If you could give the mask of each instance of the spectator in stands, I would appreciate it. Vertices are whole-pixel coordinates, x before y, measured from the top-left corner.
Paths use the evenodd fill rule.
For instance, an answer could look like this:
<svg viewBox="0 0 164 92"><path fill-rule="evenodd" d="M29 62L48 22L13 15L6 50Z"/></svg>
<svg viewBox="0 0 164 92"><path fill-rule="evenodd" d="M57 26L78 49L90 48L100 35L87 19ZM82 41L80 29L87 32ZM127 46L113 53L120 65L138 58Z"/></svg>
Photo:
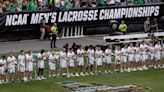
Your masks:
<svg viewBox="0 0 164 92"><path fill-rule="evenodd" d="M0 0L0 13L3 13L3 8L2 1Z"/></svg>
<svg viewBox="0 0 164 92"><path fill-rule="evenodd" d="M19 9L16 10L21 11L22 11L22 0L17 0L17 4L18 4L17 8Z"/></svg>
<svg viewBox="0 0 164 92"><path fill-rule="evenodd" d="M133 5L134 4L134 0L127 0L127 4L129 5Z"/></svg>
<svg viewBox="0 0 164 92"><path fill-rule="evenodd" d="M121 5L121 1L119 0L115 0L115 5Z"/></svg>
<svg viewBox="0 0 164 92"><path fill-rule="evenodd" d="M28 0L27 5L27 9L28 11L32 11L36 10L36 6L32 0Z"/></svg>
<svg viewBox="0 0 164 92"><path fill-rule="evenodd" d="M25 11L27 7L27 2L28 1L24 0L22 2L22 10Z"/></svg>
<svg viewBox="0 0 164 92"><path fill-rule="evenodd" d="M158 32L158 25L156 17L152 22L151 25L151 32Z"/></svg>
<svg viewBox="0 0 164 92"><path fill-rule="evenodd" d="M105 0L97 0L98 6L105 6Z"/></svg>
<svg viewBox="0 0 164 92"><path fill-rule="evenodd" d="M95 0L90 0L89 2L89 6L92 7L97 7L97 1Z"/></svg>
<svg viewBox="0 0 164 92"><path fill-rule="evenodd" d="M142 4L142 0L135 0L135 4L141 5Z"/></svg>
<svg viewBox="0 0 164 92"><path fill-rule="evenodd" d="M10 4L9 0L5 0L3 6L3 11L5 12L9 12L10 10Z"/></svg>
<svg viewBox="0 0 164 92"><path fill-rule="evenodd" d="M80 7L85 8L89 6L88 3L88 1L86 0L80 0L81 2L80 3Z"/></svg>
<svg viewBox="0 0 164 92"><path fill-rule="evenodd" d="M73 0L72 5L73 3L73 8L80 8L80 0Z"/></svg>
<svg viewBox="0 0 164 92"><path fill-rule="evenodd" d="M40 40L43 40L45 35L45 29L46 27L45 20L44 16L41 20L40 25L40 31L41 33Z"/></svg>
<svg viewBox="0 0 164 92"><path fill-rule="evenodd" d="M106 5L109 6L114 6L115 4L115 0L106 0Z"/></svg>
<svg viewBox="0 0 164 92"><path fill-rule="evenodd" d="M121 5L126 5L126 4L125 0L121 0Z"/></svg>
<svg viewBox="0 0 164 92"><path fill-rule="evenodd" d="M150 32L150 18L148 16L146 20L144 23L144 31L145 33Z"/></svg>
<svg viewBox="0 0 164 92"><path fill-rule="evenodd" d="M125 35L127 31L128 28L124 21L121 21L121 24L119 26L119 30Z"/></svg>
<svg viewBox="0 0 164 92"><path fill-rule="evenodd" d="M70 1L68 0L64 0L64 7L65 9L69 9L72 8L72 5Z"/></svg>

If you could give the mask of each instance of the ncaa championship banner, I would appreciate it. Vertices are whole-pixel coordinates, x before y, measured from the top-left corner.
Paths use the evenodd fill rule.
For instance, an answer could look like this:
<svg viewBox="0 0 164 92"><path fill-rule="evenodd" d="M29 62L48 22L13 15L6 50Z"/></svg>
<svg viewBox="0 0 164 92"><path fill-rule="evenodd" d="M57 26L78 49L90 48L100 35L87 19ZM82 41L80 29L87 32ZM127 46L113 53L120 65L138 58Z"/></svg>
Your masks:
<svg viewBox="0 0 164 92"><path fill-rule="evenodd" d="M47 24L50 24L55 22L61 24L59 25L67 26L82 25L91 25L96 23L100 23L105 21L123 19L129 19L144 18L148 16L153 17L157 17L164 16L164 8L163 4L157 4L153 5L149 5L135 6L115 7L102 8L90 9L79 9L60 11L46 11L40 12L42 11L30 12L20 12L8 13L4 13L0 15L0 27L8 27L19 26L34 25L39 24L41 19L44 17L46 21Z"/></svg>

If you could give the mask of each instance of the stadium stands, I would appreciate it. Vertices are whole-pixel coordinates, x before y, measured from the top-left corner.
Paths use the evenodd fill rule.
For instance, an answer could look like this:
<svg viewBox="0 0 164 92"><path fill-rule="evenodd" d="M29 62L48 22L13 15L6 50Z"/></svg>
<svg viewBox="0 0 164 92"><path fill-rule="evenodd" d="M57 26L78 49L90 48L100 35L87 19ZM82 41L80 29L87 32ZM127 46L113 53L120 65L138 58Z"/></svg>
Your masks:
<svg viewBox="0 0 164 92"><path fill-rule="evenodd" d="M0 13L4 12L8 12L23 11L30 11L47 10L51 9L55 10L59 9L63 10L64 9L75 8L79 8L96 7L107 6L124 5L131 5L153 3L158 3L162 1L158 0L0 0Z"/></svg>

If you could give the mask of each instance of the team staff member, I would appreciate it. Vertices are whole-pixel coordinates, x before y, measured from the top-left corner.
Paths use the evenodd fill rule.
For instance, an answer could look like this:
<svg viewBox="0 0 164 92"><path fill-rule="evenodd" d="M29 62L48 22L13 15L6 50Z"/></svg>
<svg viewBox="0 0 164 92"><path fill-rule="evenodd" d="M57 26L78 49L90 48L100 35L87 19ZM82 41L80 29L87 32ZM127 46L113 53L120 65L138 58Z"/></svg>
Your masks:
<svg viewBox="0 0 164 92"><path fill-rule="evenodd" d="M52 37L51 42L51 48L56 47L56 39L58 32L57 24L55 22L51 28Z"/></svg>
<svg viewBox="0 0 164 92"><path fill-rule="evenodd" d="M121 24L119 26L119 30L125 35L127 31L127 27L128 28L124 21L121 21Z"/></svg>

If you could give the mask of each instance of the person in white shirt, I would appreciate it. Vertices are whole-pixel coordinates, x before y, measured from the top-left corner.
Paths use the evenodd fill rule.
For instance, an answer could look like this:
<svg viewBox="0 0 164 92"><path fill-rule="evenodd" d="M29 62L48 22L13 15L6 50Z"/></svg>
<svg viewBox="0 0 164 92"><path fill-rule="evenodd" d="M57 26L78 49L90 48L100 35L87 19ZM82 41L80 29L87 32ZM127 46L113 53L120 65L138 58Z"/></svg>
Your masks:
<svg viewBox="0 0 164 92"><path fill-rule="evenodd" d="M127 50L128 52L128 72L132 71L134 67L133 65L134 59L134 50L133 43L129 43L131 44L129 45Z"/></svg>
<svg viewBox="0 0 164 92"><path fill-rule="evenodd" d="M83 72L84 60L84 49L83 51L82 46L79 46L78 50L77 51L77 59L79 70L80 75L82 76L85 76ZM76 74L77 77L79 74L77 73Z"/></svg>
<svg viewBox="0 0 164 92"><path fill-rule="evenodd" d="M112 57L113 53L111 47L112 46L108 46L108 47L105 51L105 64L106 62L105 69L105 73L113 73L111 71Z"/></svg>
<svg viewBox="0 0 164 92"><path fill-rule="evenodd" d="M15 64L17 63L16 60L15 56L13 56L13 52L10 52L10 55L7 59L8 67L9 77L9 81L14 81L14 77L15 69Z"/></svg>
<svg viewBox="0 0 164 92"><path fill-rule="evenodd" d="M49 56L49 63L48 61L49 69L49 77L55 77L56 73L55 75L56 65L57 60L58 62L58 57L56 53L54 52L56 51L52 51L52 52Z"/></svg>
<svg viewBox="0 0 164 92"><path fill-rule="evenodd" d="M20 54L18 57L18 68L19 66L18 72L22 73L21 74L21 79L22 81L26 81L25 70L25 59L24 50L22 50L21 49Z"/></svg>
<svg viewBox="0 0 164 92"><path fill-rule="evenodd" d="M155 59L155 54L154 56L155 49L152 43L149 43L149 50L150 62L149 67L152 68L154 67Z"/></svg>
<svg viewBox="0 0 164 92"><path fill-rule="evenodd" d="M134 49L134 62L135 60L134 65L134 71L140 70L139 69L140 63L140 59L141 55L140 57L140 50L139 45L140 44L136 43Z"/></svg>
<svg viewBox="0 0 164 92"><path fill-rule="evenodd" d="M102 62L103 54L103 50L102 52L101 47L97 47L95 52L96 64L96 73L99 72L97 73L101 73Z"/></svg>
<svg viewBox="0 0 164 92"><path fill-rule="evenodd" d="M127 61L127 54L128 56L127 51L127 45L123 45L125 46L121 49L121 53L122 63L123 71L127 71L128 66Z"/></svg>
<svg viewBox="0 0 164 92"><path fill-rule="evenodd" d="M161 65L160 67L161 64L160 62L161 58L161 52L162 48L160 42L161 41L157 41L157 44L155 46L155 56L156 60L154 68L161 68Z"/></svg>
<svg viewBox="0 0 164 92"><path fill-rule="evenodd" d="M162 55L161 53L162 57L162 68L164 68L164 45L162 48Z"/></svg>
<svg viewBox="0 0 164 92"><path fill-rule="evenodd" d="M29 53L26 55L27 66L26 64L27 70L27 75L29 76L27 76L29 80L32 80L32 73L34 68L33 61L34 63L34 58L31 50L27 52Z"/></svg>
<svg viewBox="0 0 164 92"><path fill-rule="evenodd" d="M67 58L69 63L69 75L70 77L74 77L73 71L75 66L74 62L75 63L76 56L72 48L71 47L67 54Z"/></svg>
<svg viewBox="0 0 164 92"><path fill-rule="evenodd" d="M93 75L94 75L93 70L94 63L95 57L95 52L93 48L93 46L90 46L88 50L87 51L88 66L88 69L90 69L90 74ZM87 73L86 71L86 75L90 75Z"/></svg>
<svg viewBox="0 0 164 92"><path fill-rule="evenodd" d="M62 70L66 69L67 73L66 75L68 76L69 71L68 73L68 68L67 55L66 50L63 46L61 53L60 51L60 75L65 75L64 71Z"/></svg>
<svg viewBox="0 0 164 92"><path fill-rule="evenodd" d="M115 62L116 66L115 67L115 71L117 72L121 71L119 72L123 72L123 70L121 64L121 52L120 47L116 46L115 51Z"/></svg>
<svg viewBox="0 0 164 92"><path fill-rule="evenodd" d="M5 74L6 62L6 58L3 54L2 59L0 59L0 84L3 84L5 79Z"/></svg>
<svg viewBox="0 0 164 92"><path fill-rule="evenodd" d="M37 59L38 57L38 75L37 80L46 79L43 75L44 75L43 72L44 74L45 62L46 58L45 51L43 49L39 52L41 53L38 53Z"/></svg>
<svg viewBox="0 0 164 92"><path fill-rule="evenodd" d="M147 46L148 42L146 40L142 43L144 44L139 45L141 46L139 47L143 49L142 55L143 53L143 58L142 56L143 62L143 69L146 70L149 68L146 66L146 62L148 61L148 44ZM142 47L142 45L143 45L143 46Z"/></svg>

